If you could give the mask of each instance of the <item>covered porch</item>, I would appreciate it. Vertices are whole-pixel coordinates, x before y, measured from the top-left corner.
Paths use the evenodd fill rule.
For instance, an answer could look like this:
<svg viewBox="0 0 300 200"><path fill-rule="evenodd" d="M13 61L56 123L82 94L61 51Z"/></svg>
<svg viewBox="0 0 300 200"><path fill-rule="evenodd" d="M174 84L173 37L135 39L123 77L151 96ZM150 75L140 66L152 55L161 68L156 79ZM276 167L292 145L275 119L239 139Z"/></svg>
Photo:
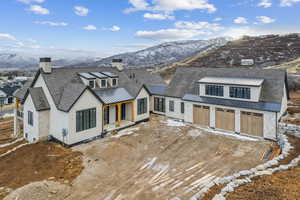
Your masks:
<svg viewBox="0 0 300 200"><path fill-rule="evenodd" d="M103 117L102 116L103 121L103 131L105 132L109 132L115 130L116 130L129 126L133 125L135 120L134 117L134 100L130 100L132 101L127 101L116 103L111 104L107 104L103 106L103 113L102 111Z"/></svg>

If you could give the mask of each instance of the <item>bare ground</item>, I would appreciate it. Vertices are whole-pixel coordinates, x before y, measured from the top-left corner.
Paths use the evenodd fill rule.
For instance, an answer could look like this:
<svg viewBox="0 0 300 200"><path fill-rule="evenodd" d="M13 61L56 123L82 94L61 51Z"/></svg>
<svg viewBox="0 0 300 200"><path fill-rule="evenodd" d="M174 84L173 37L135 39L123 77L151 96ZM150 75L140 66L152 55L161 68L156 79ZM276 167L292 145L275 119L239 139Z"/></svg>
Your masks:
<svg viewBox="0 0 300 200"><path fill-rule="evenodd" d="M257 141L244 140L240 138L209 133L199 128L174 122L163 117L153 115L151 121L120 131L117 135L95 141L68 149L54 143L42 143L26 146L0 160L0 195L2 187L16 189L4 200L29 200L75 200L126 200L148 200L163 199L178 200L175 198L187 199L193 196L206 184L215 178L229 175L238 171L251 168L266 161L263 157L270 149L273 143L261 140ZM83 160L83 168L81 162L81 156Z"/></svg>
<svg viewBox="0 0 300 200"><path fill-rule="evenodd" d="M222 177L244 169L248 169L266 161L262 159L264 154L270 149L270 142L262 141L244 141L234 138L212 134L190 126L176 127L167 125L164 117L153 116L150 122L141 124L133 128L122 131L118 134L130 134L130 136L125 136L118 138L109 138L76 147L74 149L83 153L85 168L83 172L73 183L71 195L67 198L68 200L79 199L96 200L100 199L111 200L134 199L138 200L171 199L177 197L181 199L186 199L193 196L196 193L207 183L217 177Z"/></svg>

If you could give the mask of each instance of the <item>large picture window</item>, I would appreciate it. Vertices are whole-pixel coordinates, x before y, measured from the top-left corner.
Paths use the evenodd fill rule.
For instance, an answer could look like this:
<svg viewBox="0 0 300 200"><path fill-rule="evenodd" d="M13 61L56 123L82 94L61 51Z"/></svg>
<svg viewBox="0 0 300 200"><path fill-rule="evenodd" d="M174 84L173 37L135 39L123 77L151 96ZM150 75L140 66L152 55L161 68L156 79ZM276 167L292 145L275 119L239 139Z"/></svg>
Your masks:
<svg viewBox="0 0 300 200"><path fill-rule="evenodd" d="M161 112L163 112L164 114L165 110L165 100L164 98L154 97L154 111Z"/></svg>
<svg viewBox="0 0 300 200"><path fill-rule="evenodd" d="M251 97L251 93L250 88L236 87L230 87L230 96L231 98L235 98L250 99Z"/></svg>
<svg viewBox="0 0 300 200"><path fill-rule="evenodd" d="M33 112L32 111L28 111L28 124L32 126L33 126L34 121L33 120Z"/></svg>
<svg viewBox="0 0 300 200"><path fill-rule="evenodd" d="M97 127L96 126L96 108L92 108L94 109L90 109L79 111L76 112L76 132L78 132L93 128Z"/></svg>
<svg viewBox="0 0 300 200"><path fill-rule="evenodd" d="M206 85L205 87L205 91L206 95L215 96L224 96L224 88L223 86L215 85Z"/></svg>
<svg viewBox="0 0 300 200"><path fill-rule="evenodd" d="M137 101L138 105L138 115L141 115L147 113L148 109L147 108L147 98L142 98L144 99L138 99L138 103Z"/></svg>

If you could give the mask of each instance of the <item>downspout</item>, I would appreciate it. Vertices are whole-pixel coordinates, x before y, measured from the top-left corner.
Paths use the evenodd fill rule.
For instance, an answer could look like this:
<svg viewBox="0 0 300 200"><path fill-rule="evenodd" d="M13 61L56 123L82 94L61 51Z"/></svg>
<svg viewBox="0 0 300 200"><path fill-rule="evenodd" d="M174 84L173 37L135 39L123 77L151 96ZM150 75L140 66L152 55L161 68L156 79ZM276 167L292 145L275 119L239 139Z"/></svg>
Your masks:
<svg viewBox="0 0 300 200"><path fill-rule="evenodd" d="M278 118L277 120L278 116L277 117L278 113L276 111L276 140L278 140Z"/></svg>

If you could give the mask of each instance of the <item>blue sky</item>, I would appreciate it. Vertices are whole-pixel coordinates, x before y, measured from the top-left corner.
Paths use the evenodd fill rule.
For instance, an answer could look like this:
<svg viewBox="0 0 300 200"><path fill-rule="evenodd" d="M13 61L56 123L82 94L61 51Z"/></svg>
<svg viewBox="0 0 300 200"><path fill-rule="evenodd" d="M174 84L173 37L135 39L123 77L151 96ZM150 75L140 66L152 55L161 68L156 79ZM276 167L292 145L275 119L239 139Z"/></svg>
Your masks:
<svg viewBox="0 0 300 200"><path fill-rule="evenodd" d="M133 51L166 41L194 39L204 39L222 36L229 36L237 38L243 35L258 35L262 34L300 32L300 0L2 0L0 8L0 50L8 50L35 52L79 52L92 55L105 56L121 52Z"/></svg>

